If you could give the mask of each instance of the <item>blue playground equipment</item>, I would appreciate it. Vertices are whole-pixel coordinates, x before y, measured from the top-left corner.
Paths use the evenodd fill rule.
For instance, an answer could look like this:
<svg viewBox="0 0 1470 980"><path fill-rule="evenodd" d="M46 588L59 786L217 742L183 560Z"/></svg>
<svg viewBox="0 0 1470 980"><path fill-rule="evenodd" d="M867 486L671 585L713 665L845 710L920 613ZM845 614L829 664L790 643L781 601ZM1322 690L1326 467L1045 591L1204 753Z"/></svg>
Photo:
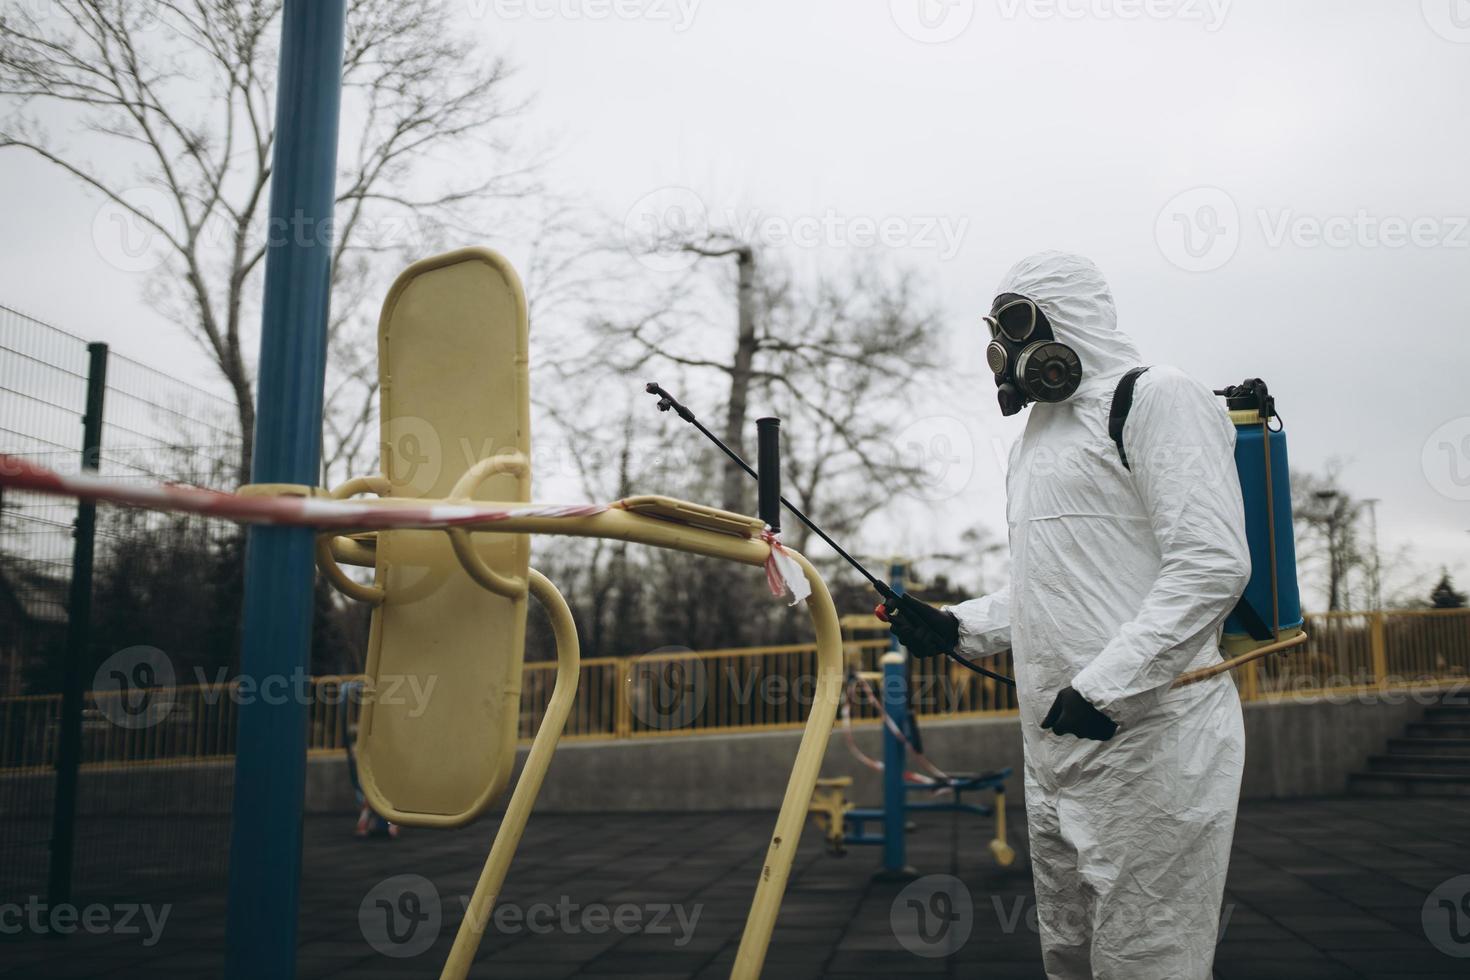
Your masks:
<svg viewBox="0 0 1470 980"><path fill-rule="evenodd" d="M339 734L346 756L348 774L358 811L354 833L357 838L396 839L401 831L396 824L374 811L367 799L360 780L356 749L358 732L349 709L350 703L354 698L360 699L365 696L366 686L362 680L345 681L341 686L342 709L339 718Z"/></svg>
<svg viewBox="0 0 1470 980"><path fill-rule="evenodd" d="M272 236L266 254L252 483L313 486L320 481L320 444L333 236L316 233L333 221L346 0L286 0L283 8L269 228L305 227L312 233ZM303 698L256 698L240 705L231 833L225 969L230 980L295 977L308 711ZM254 526L249 529L244 583L241 674L258 678L296 678L308 674L316 536L312 528Z"/></svg>
<svg viewBox="0 0 1470 980"><path fill-rule="evenodd" d="M811 810L818 825L826 834L830 853L843 854L847 845L881 846L883 864L875 876L884 879L907 879L919 873L906 862L906 838L912 812L961 813L995 818L995 835L988 846L998 864L1009 867L1016 854L1006 841L1005 818L1005 784L1012 774L1010 767L983 773L946 773L923 777L907 770L909 748L922 760L922 744L916 717L910 709L909 658L895 637L890 637L889 650L881 659L883 730L883 807L854 807L843 798L842 790L851 785L851 777L819 780ZM890 566L890 583L896 592L903 593L907 563L895 559ZM965 801L964 793L992 791L994 796L991 804ZM849 685L867 682L860 670L849 677ZM946 801L931 798L941 794L950 796Z"/></svg>

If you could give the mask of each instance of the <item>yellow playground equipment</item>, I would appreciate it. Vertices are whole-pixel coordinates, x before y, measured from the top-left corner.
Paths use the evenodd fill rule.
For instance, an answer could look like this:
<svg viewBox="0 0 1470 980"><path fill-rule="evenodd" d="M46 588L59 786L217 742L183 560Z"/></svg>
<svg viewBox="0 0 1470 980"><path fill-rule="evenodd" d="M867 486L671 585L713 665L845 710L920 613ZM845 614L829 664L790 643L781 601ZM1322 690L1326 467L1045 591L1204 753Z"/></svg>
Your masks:
<svg viewBox="0 0 1470 980"><path fill-rule="evenodd" d="M663 497L636 497L605 507L536 509L531 500L527 305L519 278L505 259L487 249L469 248L417 262L400 276L385 300L379 327L382 474L348 481L330 492L336 500L371 492L390 504L452 507L465 501L506 503L513 510L504 520L445 530L393 530L347 535L321 534L317 564L339 591L373 606L366 670L370 690L412 679L434 686L426 707L367 697L361 722L358 761L362 791L374 811L401 825L439 828L464 826L497 804L510 779L516 752L527 601L533 595L551 615L559 665L552 698L506 809L441 976L464 978L479 945L574 699L579 675L578 641L570 610L555 585L529 565L530 534L551 534L618 539L756 566L766 565L774 547L759 519ZM760 973L843 688L842 640L836 610L824 583L805 557L787 550L812 588L807 604L819 646L815 696L756 888L731 976L750 979ZM339 562L374 569L373 585L362 584L344 572Z"/></svg>

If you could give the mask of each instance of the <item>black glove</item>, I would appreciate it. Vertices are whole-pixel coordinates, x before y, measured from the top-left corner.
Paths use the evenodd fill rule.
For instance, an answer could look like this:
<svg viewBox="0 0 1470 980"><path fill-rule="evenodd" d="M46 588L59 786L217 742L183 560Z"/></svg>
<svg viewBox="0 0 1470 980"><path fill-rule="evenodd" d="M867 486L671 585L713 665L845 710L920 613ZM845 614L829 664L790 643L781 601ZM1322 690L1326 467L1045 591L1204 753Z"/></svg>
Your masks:
<svg viewBox="0 0 1470 980"><path fill-rule="evenodd" d="M884 607L892 633L916 658L930 658L955 649L958 644L959 625L955 616L905 594L889 600Z"/></svg>
<svg viewBox="0 0 1470 980"><path fill-rule="evenodd" d="M1041 725L1042 729L1049 729L1056 735L1072 735L1081 738L1103 741L1111 740L1117 729L1117 724L1100 711L1072 687L1068 686L1059 692Z"/></svg>

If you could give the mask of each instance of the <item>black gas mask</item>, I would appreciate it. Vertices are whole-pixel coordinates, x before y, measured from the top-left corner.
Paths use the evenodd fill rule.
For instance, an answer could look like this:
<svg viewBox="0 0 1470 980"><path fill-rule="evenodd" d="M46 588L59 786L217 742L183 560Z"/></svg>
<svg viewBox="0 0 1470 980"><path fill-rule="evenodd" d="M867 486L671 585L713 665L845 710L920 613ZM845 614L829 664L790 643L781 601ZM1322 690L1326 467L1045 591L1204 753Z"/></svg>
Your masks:
<svg viewBox="0 0 1470 980"><path fill-rule="evenodd" d="M987 362L995 377L998 400L1003 416L1018 414L1030 401L1059 402L1075 393L1082 378L1082 365L1077 353L1070 347L1056 340L1051 326L1045 315L1033 301L1014 293L1003 293L994 300L991 313L984 318L993 338L986 351Z"/></svg>

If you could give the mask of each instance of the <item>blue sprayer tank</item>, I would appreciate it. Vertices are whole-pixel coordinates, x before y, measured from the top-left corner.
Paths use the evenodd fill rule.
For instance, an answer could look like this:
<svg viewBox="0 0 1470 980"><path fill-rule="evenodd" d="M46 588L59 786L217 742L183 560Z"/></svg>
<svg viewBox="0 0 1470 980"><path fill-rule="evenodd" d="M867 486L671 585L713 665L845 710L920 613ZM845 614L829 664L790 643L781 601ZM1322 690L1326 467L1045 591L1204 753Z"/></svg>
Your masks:
<svg viewBox="0 0 1470 980"><path fill-rule="evenodd" d="M1250 378L1242 384L1215 392L1225 397L1230 417L1236 428L1235 462L1242 492L1252 573L1240 601L1225 622L1224 633L1227 640L1256 646L1298 629L1303 625L1298 586L1286 437L1265 382Z"/></svg>

